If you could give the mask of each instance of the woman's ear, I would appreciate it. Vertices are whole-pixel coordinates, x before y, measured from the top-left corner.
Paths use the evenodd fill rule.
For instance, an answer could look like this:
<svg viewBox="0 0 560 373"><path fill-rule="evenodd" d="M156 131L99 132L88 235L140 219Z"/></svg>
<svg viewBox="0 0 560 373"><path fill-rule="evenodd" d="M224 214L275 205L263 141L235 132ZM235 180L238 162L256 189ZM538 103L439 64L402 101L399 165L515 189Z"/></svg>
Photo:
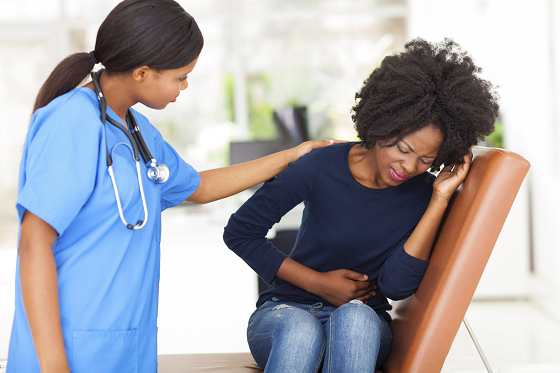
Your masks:
<svg viewBox="0 0 560 373"><path fill-rule="evenodd" d="M135 81L140 82L144 81L152 71L148 66L141 66L141 67L134 69L132 73L132 76Z"/></svg>

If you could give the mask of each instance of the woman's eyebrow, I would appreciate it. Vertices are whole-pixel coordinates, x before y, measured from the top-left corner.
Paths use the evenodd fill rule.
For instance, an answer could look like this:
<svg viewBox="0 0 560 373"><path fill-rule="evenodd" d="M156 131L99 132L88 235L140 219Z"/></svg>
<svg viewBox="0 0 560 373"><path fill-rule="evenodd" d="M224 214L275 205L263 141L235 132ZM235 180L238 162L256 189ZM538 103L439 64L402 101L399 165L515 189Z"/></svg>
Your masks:
<svg viewBox="0 0 560 373"><path fill-rule="evenodd" d="M414 154L415 152L410 145L403 140L400 141L402 142L409 148L410 152L411 150ZM422 156L422 158L431 158L435 159L437 157L433 156Z"/></svg>
<svg viewBox="0 0 560 373"><path fill-rule="evenodd" d="M408 146L409 150L413 152L414 154L415 152L410 145L403 140L401 138L401 142L402 142L406 145Z"/></svg>

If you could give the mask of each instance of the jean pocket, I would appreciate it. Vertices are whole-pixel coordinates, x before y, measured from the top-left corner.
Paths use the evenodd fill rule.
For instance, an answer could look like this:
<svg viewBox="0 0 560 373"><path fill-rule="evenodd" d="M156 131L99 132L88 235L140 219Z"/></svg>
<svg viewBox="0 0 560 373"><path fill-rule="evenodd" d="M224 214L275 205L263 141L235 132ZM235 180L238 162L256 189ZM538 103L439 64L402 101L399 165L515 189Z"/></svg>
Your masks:
<svg viewBox="0 0 560 373"><path fill-rule="evenodd" d="M120 331L73 331L72 373L98 372L111 373L137 373L137 356L138 334L136 329L132 330Z"/></svg>
<svg viewBox="0 0 560 373"><path fill-rule="evenodd" d="M248 326L250 327L256 316L259 312L261 310L267 307L267 305L272 301L268 300L257 308L251 315L248 322Z"/></svg>

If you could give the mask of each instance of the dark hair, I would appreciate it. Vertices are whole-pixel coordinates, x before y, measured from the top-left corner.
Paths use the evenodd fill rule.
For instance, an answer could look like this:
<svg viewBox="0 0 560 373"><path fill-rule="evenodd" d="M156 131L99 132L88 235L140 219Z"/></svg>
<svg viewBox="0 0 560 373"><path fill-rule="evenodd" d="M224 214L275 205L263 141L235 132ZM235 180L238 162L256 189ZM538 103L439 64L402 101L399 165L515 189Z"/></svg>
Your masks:
<svg viewBox="0 0 560 373"><path fill-rule="evenodd" d="M442 165L462 163L462 157L469 153L469 148L482 140L494 130L494 124L499 112L498 97L492 84L477 75L483 70L476 66L470 56L453 40L445 39L439 43L430 43L422 39L414 39L406 44L403 52L385 57L381 63L364 82L362 88L355 94L356 104L352 109L352 117L359 137L366 148L370 149L380 140L380 146L393 146L405 136L429 125L433 125L444 133L444 141L437 157L432 164L432 171L438 169Z"/></svg>
<svg viewBox="0 0 560 373"><path fill-rule="evenodd" d="M203 46L203 38L196 22L178 3L172 0L125 0L116 6L110 13L99 28L93 53L96 59L103 64L108 74L126 74L141 66L147 66L156 70L166 70L179 68L187 65L197 58ZM60 62L45 82L40 90L35 102L34 111L46 105L55 98L75 88L85 80L95 65L88 53L75 53Z"/></svg>

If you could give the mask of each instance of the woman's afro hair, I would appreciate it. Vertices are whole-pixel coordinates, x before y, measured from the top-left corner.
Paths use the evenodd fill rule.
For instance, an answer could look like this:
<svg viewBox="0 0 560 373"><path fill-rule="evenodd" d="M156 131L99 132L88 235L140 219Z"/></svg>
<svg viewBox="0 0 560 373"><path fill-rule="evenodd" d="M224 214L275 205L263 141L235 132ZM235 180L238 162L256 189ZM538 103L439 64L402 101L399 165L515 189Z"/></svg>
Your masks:
<svg viewBox="0 0 560 373"><path fill-rule="evenodd" d="M441 165L462 163L463 156L469 153L469 148L477 143L493 132L499 109L498 96L492 84L478 76L482 70L474 64L470 56L453 40L445 39L439 43L430 43L422 39L414 39L406 44L403 52L385 57L380 66L371 73L355 96L356 103L352 110L352 117L359 137L366 148L370 149L380 140L380 146L393 146L405 136L431 124L440 129L444 135L444 141L437 157L432 164L432 171L439 169Z"/></svg>

